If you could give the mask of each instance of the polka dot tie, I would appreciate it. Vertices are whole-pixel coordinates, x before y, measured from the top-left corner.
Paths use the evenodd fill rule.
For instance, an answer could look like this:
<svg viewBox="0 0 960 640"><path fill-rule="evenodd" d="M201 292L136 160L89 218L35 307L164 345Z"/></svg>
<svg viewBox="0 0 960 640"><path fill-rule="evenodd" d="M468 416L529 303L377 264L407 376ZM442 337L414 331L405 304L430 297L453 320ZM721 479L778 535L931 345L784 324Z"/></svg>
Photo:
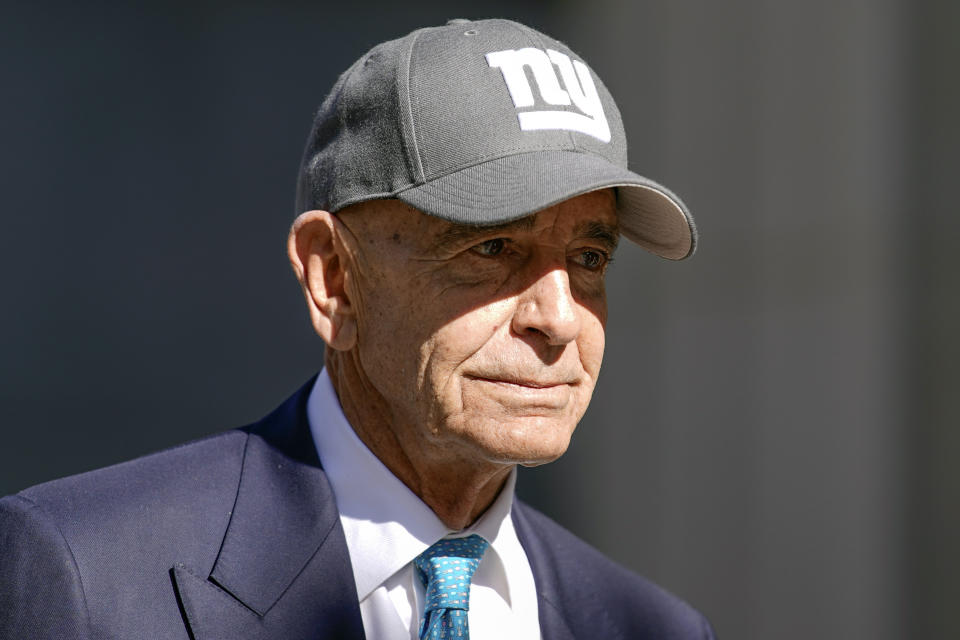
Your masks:
<svg viewBox="0 0 960 640"><path fill-rule="evenodd" d="M418 576L426 588L424 613L421 619L419 634L420 640L457 640L469 638L467 614L471 580L489 543L477 534L464 538L442 539L431 546L414 560Z"/></svg>

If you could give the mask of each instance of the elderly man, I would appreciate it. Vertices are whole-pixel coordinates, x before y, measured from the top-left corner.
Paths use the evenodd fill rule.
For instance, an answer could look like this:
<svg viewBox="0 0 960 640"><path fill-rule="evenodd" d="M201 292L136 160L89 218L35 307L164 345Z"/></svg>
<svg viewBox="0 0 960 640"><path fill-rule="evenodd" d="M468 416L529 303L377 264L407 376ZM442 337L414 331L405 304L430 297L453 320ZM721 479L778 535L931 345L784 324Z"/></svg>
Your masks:
<svg viewBox="0 0 960 640"><path fill-rule="evenodd" d="M272 414L254 425L120 465L35 487L0 502L0 635L4 638L298 639L317 638L647 638L660 640L712 638L706 619L681 601L614 563L514 497L515 465L537 465L562 456L592 394L604 351L605 272L621 234L663 257L681 259L693 252L696 232L682 202L664 188L627 170L624 131L612 98L590 69L561 43L513 21L455 21L377 46L342 75L316 116L298 179L298 212L288 242L289 258L303 289L313 327L327 344L324 370Z"/></svg>

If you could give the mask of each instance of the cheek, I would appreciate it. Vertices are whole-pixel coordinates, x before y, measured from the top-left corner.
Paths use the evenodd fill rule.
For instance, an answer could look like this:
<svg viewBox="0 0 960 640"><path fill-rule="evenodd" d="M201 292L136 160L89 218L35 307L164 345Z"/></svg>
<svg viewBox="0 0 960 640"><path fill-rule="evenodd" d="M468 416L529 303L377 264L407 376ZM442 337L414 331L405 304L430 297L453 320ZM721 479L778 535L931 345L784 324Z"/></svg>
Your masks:
<svg viewBox="0 0 960 640"><path fill-rule="evenodd" d="M489 305L449 321L434 331L421 347L421 377L442 397L459 395L459 374L463 371L464 365L480 354L503 327L503 314L498 312L497 305Z"/></svg>
<svg viewBox="0 0 960 640"><path fill-rule="evenodd" d="M577 348L582 365L587 374L595 381L600 369L605 347L606 308L605 301L602 297L592 305L585 305L582 299L577 301L581 304L580 312L581 316L581 331L577 339Z"/></svg>
<svg viewBox="0 0 960 640"><path fill-rule="evenodd" d="M602 322L594 316L590 316L590 319L586 322L580 343L581 358L584 363L584 368L595 378L599 370L601 365L605 347L605 329Z"/></svg>
<svg viewBox="0 0 960 640"><path fill-rule="evenodd" d="M357 351L362 371L374 388L396 408L404 407L414 396L414 387L418 368L417 353L425 337L420 332L423 325L415 309L409 303L409 298L399 295L397 290L387 287L370 288L363 297L363 305L357 314L358 332Z"/></svg>

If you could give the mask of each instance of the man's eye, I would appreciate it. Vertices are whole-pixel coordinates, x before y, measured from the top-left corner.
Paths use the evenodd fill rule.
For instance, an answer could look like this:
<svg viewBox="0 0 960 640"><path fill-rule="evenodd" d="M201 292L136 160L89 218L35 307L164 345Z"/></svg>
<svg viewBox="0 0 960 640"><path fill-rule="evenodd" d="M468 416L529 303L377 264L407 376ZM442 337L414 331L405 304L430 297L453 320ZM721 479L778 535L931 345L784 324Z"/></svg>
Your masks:
<svg viewBox="0 0 960 640"><path fill-rule="evenodd" d="M505 240L501 238L496 238L481 243L471 248L471 250L481 255L490 257L495 256L501 253L505 247Z"/></svg>
<svg viewBox="0 0 960 640"><path fill-rule="evenodd" d="M599 270L610 260L609 256L603 252L594 250L584 250L577 256L576 260L583 266L591 270Z"/></svg>

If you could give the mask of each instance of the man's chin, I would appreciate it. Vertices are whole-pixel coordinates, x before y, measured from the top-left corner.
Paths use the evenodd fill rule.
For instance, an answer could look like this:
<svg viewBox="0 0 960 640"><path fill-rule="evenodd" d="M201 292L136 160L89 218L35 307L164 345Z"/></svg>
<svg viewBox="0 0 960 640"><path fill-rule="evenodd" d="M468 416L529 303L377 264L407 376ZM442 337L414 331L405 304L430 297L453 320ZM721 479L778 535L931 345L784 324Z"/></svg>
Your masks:
<svg viewBox="0 0 960 640"><path fill-rule="evenodd" d="M527 468L531 468L541 466L549 463L554 461L559 458L563 454L561 454L550 459L545 460L531 461L519 462L518 465Z"/></svg>
<svg viewBox="0 0 960 640"><path fill-rule="evenodd" d="M554 419L546 419L541 416L515 417L508 421L500 422L493 431L474 435L473 444L483 451L482 455L489 461L499 464L519 465L533 467L551 462L562 456L568 448L574 425L569 426Z"/></svg>

